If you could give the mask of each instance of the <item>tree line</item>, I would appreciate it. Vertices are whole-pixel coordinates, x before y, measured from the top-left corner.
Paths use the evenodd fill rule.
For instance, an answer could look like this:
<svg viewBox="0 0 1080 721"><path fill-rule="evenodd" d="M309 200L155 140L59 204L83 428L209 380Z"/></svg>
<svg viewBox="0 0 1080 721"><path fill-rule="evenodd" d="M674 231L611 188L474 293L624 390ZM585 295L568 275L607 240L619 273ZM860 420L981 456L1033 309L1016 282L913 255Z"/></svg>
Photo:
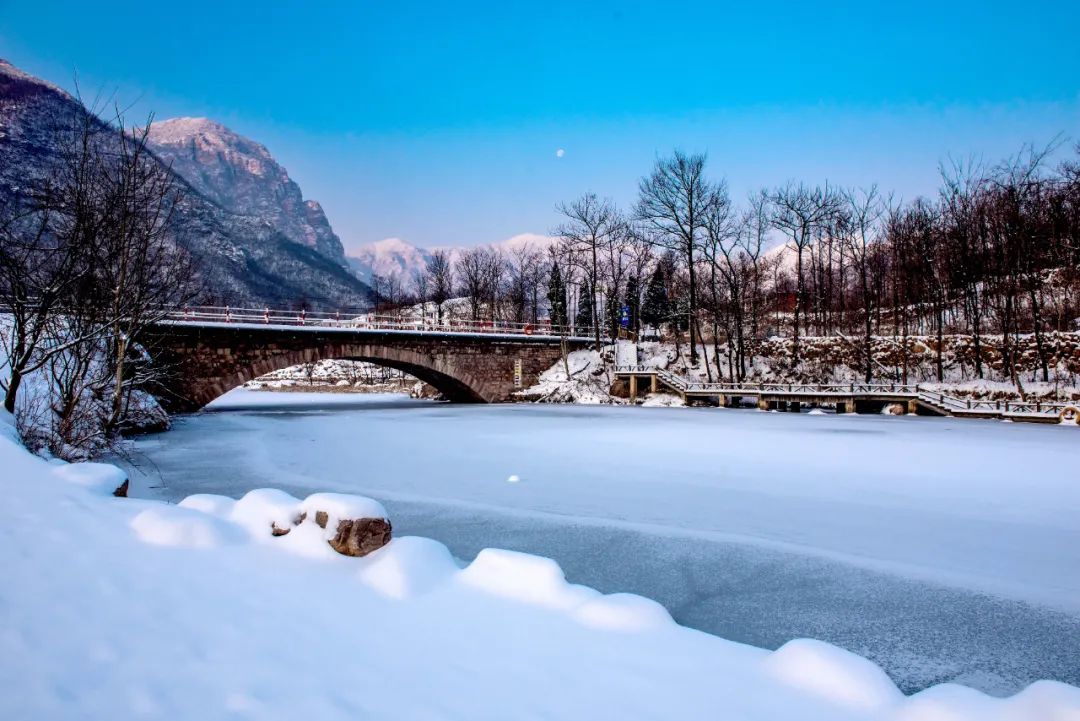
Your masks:
<svg viewBox="0 0 1080 721"><path fill-rule="evenodd" d="M973 339L975 375L985 376L983 349L991 335L1013 380L1018 382L1012 356L1019 334L1034 333L1043 379L1049 378L1048 332L1075 330L1080 306L1080 155L1054 163L1049 150L1026 149L996 166L964 161L943 165L937 195L902 201L872 185L861 189L793 182L754 191L741 204L732 201L725 182L708 177L706 155L677 152L663 158L640 180L636 202L626 210L592 192L557 207L563 221L551 231L554 241L546 247L471 248L454 258L440 250L406 288L399 280L392 307L422 300L435 303L441 322L444 304L451 298L465 298L469 318L536 322L546 315L556 327L593 337L597 346L624 330L634 335L649 327L688 343L691 363L704 363L707 377L745 379L756 345L773 334L791 337L791 365L798 364L805 335L839 336L858 354L867 382L893 373L874 365L873 339L889 338L905 349L909 335L936 336L936 373L944 380L944 335L965 334Z"/></svg>
<svg viewBox="0 0 1080 721"><path fill-rule="evenodd" d="M148 385L159 371L147 363L146 349L135 343L141 329L161 319L167 311L190 302L197 292L193 260L178 243L174 214L184 195L174 176L146 147L149 124L127 128L119 111L113 123L103 122L95 112L80 108L69 117L55 117L47 131L55 151L17 193L5 196L0 206L0 336L2 345L4 409L14 414L20 403L20 392L28 382L41 386L28 393L18 418L24 438L66 458L85 456L116 438L132 415L136 389Z"/></svg>

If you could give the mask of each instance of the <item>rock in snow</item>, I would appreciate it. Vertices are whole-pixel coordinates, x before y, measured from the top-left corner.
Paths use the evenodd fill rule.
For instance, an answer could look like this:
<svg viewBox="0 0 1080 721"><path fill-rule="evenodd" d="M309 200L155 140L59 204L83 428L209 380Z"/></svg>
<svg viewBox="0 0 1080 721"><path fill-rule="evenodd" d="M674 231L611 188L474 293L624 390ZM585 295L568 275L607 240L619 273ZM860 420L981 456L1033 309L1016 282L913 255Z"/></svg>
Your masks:
<svg viewBox="0 0 1080 721"><path fill-rule="evenodd" d="M462 569L442 544L423 538L398 538L364 558L346 558L331 550L314 516L323 513L327 522L386 516L380 504L360 497L319 493L301 501L277 490L255 490L237 501L214 495L191 495L178 506L111 496L116 475L95 464L53 466L27 453L17 443L10 416L0 413L0 492L5 496L5 523L0 526L0 620L0 653L12 662L0 664L0 718L287 718L500 719L535 718L716 719L826 721L1063 721L1080 718L1080 688L1041 681L1010 698L998 699L949 683L906 698L874 663L828 644L798 639L772 653L678 626L660 605L635 595L599 593L567 582L559 565L549 559L488 548ZM274 538L272 527L289 524L289 534Z"/></svg>

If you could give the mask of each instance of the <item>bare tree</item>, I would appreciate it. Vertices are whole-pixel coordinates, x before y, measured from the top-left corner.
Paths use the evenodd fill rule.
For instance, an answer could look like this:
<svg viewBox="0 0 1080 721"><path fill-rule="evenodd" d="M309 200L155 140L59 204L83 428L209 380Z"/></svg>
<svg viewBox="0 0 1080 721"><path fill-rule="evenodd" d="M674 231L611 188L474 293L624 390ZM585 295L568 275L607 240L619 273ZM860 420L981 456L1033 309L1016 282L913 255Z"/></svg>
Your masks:
<svg viewBox="0 0 1080 721"><path fill-rule="evenodd" d="M595 194L589 193L570 203L558 205L557 211L567 219L553 231L565 249L567 258L584 273L584 286L594 296L590 299L591 321L596 350L601 349L601 310L597 301L601 284L601 264L613 245L626 237L626 222L610 199L599 199Z"/></svg>
<svg viewBox="0 0 1080 721"><path fill-rule="evenodd" d="M881 197L876 184L866 189L849 189L842 194L843 209L840 235L845 249L849 256L854 271L863 319L862 351L864 356L865 370L864 378L867 383L872 380L873 368L872 338L874 333L872 324L876 299L874 274L883 267L875 261L880 223L887 206Z"/></svg>
<svg viewBox="0 0 1080 721"><path fill-rule="evenodd" d="M470 316L473 321L480 320L484 302L489 296L489 290L488 285L491 279L490 267L491 261L490 250L483 247L474 247L463 250L455 262L455 271L460 284L460 292L466 299L469 305Z"/></svg>
<svg viewBox="0 0 1080 721"><path fill-rule="evenodd" d="M5 405L14 410L20 383L27 373L49 366L53 396L50 401L58 440L74 449L85 444L86 427L105 437L119 430L129 408L133 388L150 382L157 372L145 362L145 349L135 347L140 331L192 297L194 271L190 256L178 246L172 220L180 192L174 175L145 148L148 126L127 131L119 111L112 125L82 107L70 118L57 118L54 145L58 148L57 159L0 223L0 292L13 320L4 335L10 373L5 389ZM105 410L95 424L74 423L88 415L79 408L92 397L104 401Z"/></svg>
<svg viewBox="0 0 1080 721"><path fill-rule="evenodd" d="M709 294L712 308L714 357L718 365L717 369L719 374L719 326L722 315L729 318L728 346L730 355L731 341L735 340L736 354L740 358L745 349L742 317L744 292L742 283L743 277L739 259L736 228L733 223L731 203L724 182L712 188L705 216L705 232L704 255L708 264ZM729 310L725 313L723 307L723 293L716 282L718 271L725 284ZM711 382L711 373L706 355L706 372Z"/></svg>
<svg viewBox="0 0 1080 721"><path fill-rule="evenodd" d="M797 365L799 358L800 315L805 304L804 257L817 231L828 223L838 207L838 201L835 194L828 186L811 188L803 184L789 183L774 192L771 198L774 208L773 225L789 235L796 252L796 294L793 325L793 352L792 363Z"/></svg>
<svg viewBox="0 0 1080 721"><path fill-rule="evenodd" d="M639 198L636 210L637 217L651 229L649 236L658 245L673 251L679 255L688 273L688 303L691 363L697 364L697 335L695 319L698 305L696 267L696 253L701 246L711 187L704 176L705 155L688 155L676 150L670 158L658 159L651 174L642 179L639 184Z"/></svg>
<svg viewBox="0 0 1080 721"><path fill-rule="evenodd" d="M503 319L502 306L503 295L507 271L507 262L506 257L502 249L497 247L486 247L484 251L484 281L483 285L486 292L486 302L489 318L492 322Z"/></svg>
<svg viewBox="0 0 1080 721"><path fill-rule="evenodd" d="M99 134L103 132L100 122L91 113L79 109L72 118L54 118L53 141L60 149L60 159L43 178L31 180L31 188L25 196L0 209L0 302L11 320L1 334L9 376L4 382L4 408L14 414L22 379L47 365L53 356L64 352L69 345L84 342L87 337L65 337L58 318L77 289L94 282L94 240L105 223L101 211ZM90 329L91 337L101 335L99 326Z"/></svg>
<svg viewBox="0 0 1080 721"><path fill-rule="evenodd" d="M431 300L436 304L436 319L439 326L443 324L443 306L453 295L453 267L448 253L444 250L438 250L433 252L427 263L426 273L430 290Z"/></svg>
<svg viewBox="0 0 1080 721"><path fill-rule="evenodd" d="M543 257L532 243L526 242L509 250L506 261L507 278L506 297L510 319L514 322L521 324L529 320L531 311L531 321L535 324L540 284L544 275L540 271L543 261Z"/></svg>
<svg viewBox="0 0 1080 721"><path fill-rule="evenodd" d="M133 344L145 328L160 321L172 310L189 302L195 296L194 265L189 254L178 245L173 219L182 194L175 175L153 157L146 145L152 117L142 128L126 129L119 113L116 121L119 137L114 162L104 164L108 170L105 181L113 201L100 237L101 250L107 262L101 263L101 283L106 292L109 336L109 359L113 372L110 412L105 428L117 430L128 409L134 379L133 368L142 357L132 354Z"/></svg>
<svg viewBox="0 0 1080 721"><path fill-rule="evenodd" d="M767 191L763 189L750 195L747 209L740 220L739 241L744 250L751 267L750 285L749 330L751 338L757 340L760 332L759 328L765 304L765 286L764 281L768 273L763 253L771 227L771 207Z"/></svg>
<svg viewBox="0 0 1080 721"><path fill-rule="evenodd" d="M412 283L413 292L420 308L420 320L422 325L427 325L427 304L430 298L429 279L426 269L420 269L418 268L413 270L411 279Z"/></svg>

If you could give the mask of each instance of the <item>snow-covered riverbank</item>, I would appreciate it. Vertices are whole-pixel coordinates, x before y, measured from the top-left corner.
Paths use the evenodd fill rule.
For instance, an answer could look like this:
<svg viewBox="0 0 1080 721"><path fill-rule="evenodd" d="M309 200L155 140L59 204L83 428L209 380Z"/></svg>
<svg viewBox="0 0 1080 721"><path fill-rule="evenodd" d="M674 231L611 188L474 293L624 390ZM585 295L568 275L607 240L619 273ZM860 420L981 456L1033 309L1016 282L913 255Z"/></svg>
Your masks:
<svg viewBox="0 0 1080 721"><path fill-rule="evenodd" d="M1080 689L1053 682L1038 682L1013 698L996 700L959 686L941 686L905 698L874 664L825 643L798 640L773 653L681 628L657 604L635 596L608 596L564 582L559 566L542 558L490 550L462 569L440 544L420 538L399 538L364 559L343 558L309 543L271 537L249 515L243 524L188 508L110 496L120 476L105 466L51 466L16 445L9 417L0 418L0 460L5 470L1 488L9 508L0 535L0 558L6 573L0 596L3 618L0 645L7 662L0 667L0 713L4 718L109 719L141 717L175 719L318 717L420 719L594 718L891 719L1067 719L1080 712Z"/></svg>
<svg viewBox="0 0 1080 721"><path fill-rule="evenodd" d="M1080 683L1080 578L1076 518L1080 499L1068 475L1034 470L1027 457L1040 456L1044 468L1075 464L1076 429L933 418L775 414L754 411L546 405L457 406L386 396L238 392L214 404L208 412L179 420L173 432L138 441L148 477L137 479L135 492L168 500L203 491L237 496L270 483L300 497L319 490L364 493L385 503L399 532L436 538L465 560L491 545L554 557L572 580L609 592L630 591L661 601L681 623L754 645L774 648L801 636L825 639L876 660L909 692L949 679L999 694L1013 693L1037 678L1058 678Z"/></svg>

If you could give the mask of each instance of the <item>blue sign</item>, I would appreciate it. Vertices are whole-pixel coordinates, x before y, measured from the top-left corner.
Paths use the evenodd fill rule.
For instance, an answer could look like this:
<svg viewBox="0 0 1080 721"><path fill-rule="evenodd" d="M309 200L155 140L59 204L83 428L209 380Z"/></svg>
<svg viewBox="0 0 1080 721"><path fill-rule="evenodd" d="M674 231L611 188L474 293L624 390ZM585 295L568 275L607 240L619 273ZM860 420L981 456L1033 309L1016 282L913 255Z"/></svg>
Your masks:
<svg viewBox="0 0 1080 721"><path fill-rule="evenodd" d="M630 323L629 312L630 314L630 307L624 304L621 308L620 324L622 328L628 328Z"/></svg>

